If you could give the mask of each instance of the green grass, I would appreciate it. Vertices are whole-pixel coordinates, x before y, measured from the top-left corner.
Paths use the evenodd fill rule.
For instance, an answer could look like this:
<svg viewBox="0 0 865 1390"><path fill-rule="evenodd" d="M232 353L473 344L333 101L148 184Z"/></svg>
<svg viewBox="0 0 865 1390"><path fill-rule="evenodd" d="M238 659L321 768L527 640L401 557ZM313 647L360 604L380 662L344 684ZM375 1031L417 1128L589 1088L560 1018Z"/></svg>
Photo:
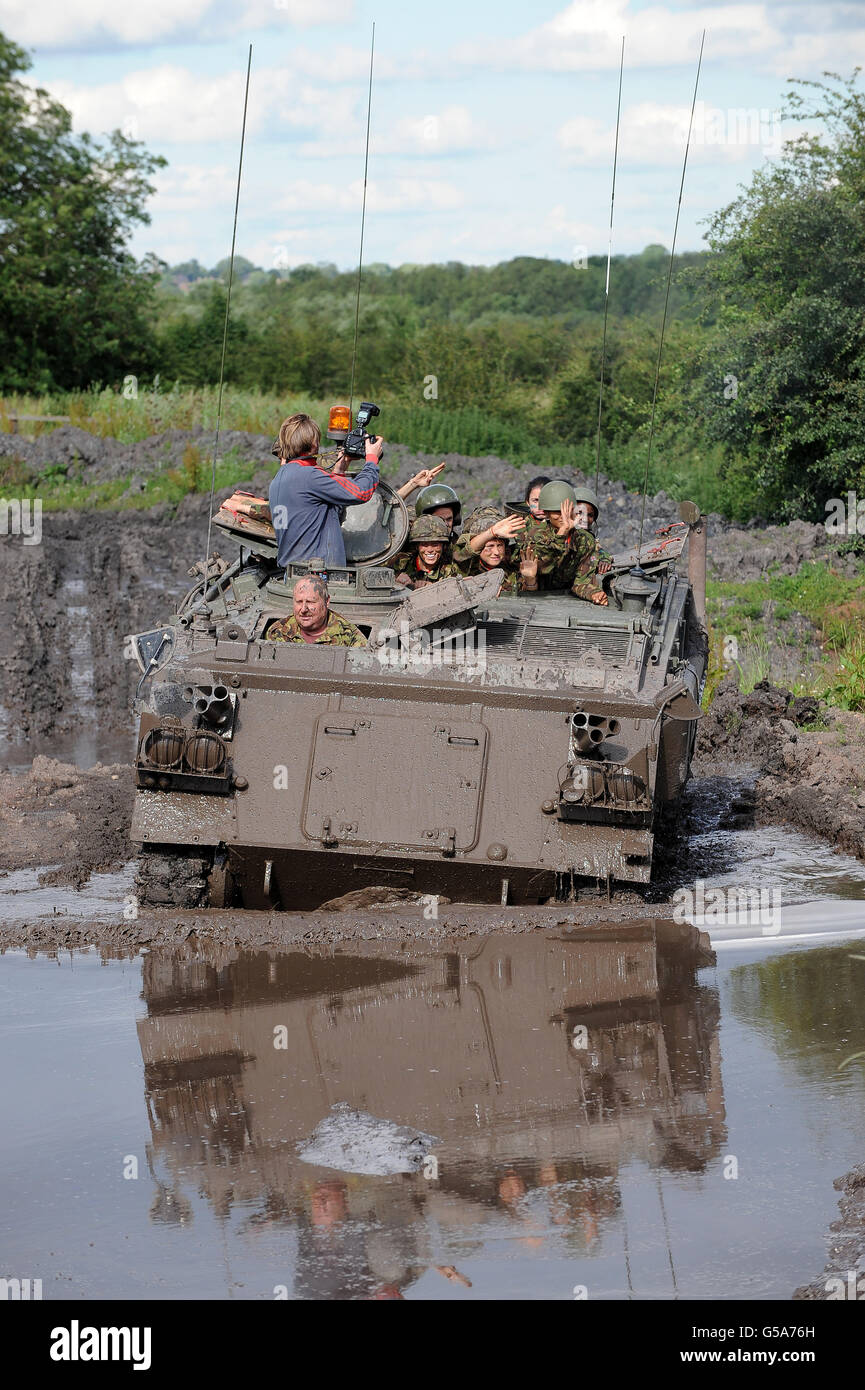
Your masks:
<svg viewBox="0 0 865 1390"><path fill-rule="evenodd" d="M153 390L152 383L138 382L138 395L128 399L117 391L95 387L90 390L40 396L10 395L0 398L0 431L11 431L9 415L68 415L71 423L97 436L115 438L125 443L138 442L169 429L191 430L200 427L215 431L218 402L218 388ZM276 435L280 421L295 411L307 412L325 426L330 403L301 396L284 396L226 386L223 393L222 429ZM23 424L22 433L37 437L52 429L51 425Z"/></svg>
<svg viewBox="0 0 865 1390"><path fill-rule="evenodd" d="M853 637L840 657L834 676L827 686L825 694L828 701L839 708L855 711L865 710L865 639L860 631Z"/></svg>
<svg viewBox="0 0 865 1390"><path fill-rule="evenodd" d="M725 636L734 636L739 642L740 685L744 692L769 675L769 645L766 631L770 623L787 621L798 612L815 627L825 657L808 681L797 684L793 693L817 695L838 708L865 709L865 574L848 577L837 574L825 562L811 562L803 565L795 576L771 575L765 580L739 582L708 581L707 600L712 646L706 685L707 703L730 666L723 661L722 641Z"/></svg>
<svg viewBox="0 0 865 1390"><path fill-rule="evenodd" d="M41 499L44 512L72 510L91 511L114 510L142 510L161 504L176 506L190 493L209 493L211 477L211 461L193 447L187 449L182 467L162 469L143 480L140 489L129 490L129 480L124 478L102 483L88 484L70 480L49 470L32 479L15 483L16 496L25 499ZM256 468L231 448L219 457L216 470L216 491L248 480ZM9 477L0 470L0 487L9 489Z"/></svg>
<svg viewBox="0 0 865 1390"><path fill-rule="evenodd" d="M412 451L436 455L453 452L476 458L494 454L525 470L567 474L578 470L592 479L596 466L596 446L593 438L571 446L551 435L540 403L517 391L504 412L495 413L475 405L447 408L437 401L418 404L382 396L381 430L386 439L403 444ZM170 429L215 429L218 399L217 388L180 389L167 382L156 387L142 379L137 383L137 395L127 399L120 391L104 388L40 396L12 395L0 398L0 432L11 430L9 415L67 415L71 423L95 435L133 444ZM728 511L720 450L700 450L684 435L659 433L655 439L648 483L651 495L662 489L678 500L691 497L706 511ZM282 418L296 411L308 412L325 429L329 407L336 402L295 395L281 395L228 385L223 391L222 428L275 436ZM649 443L644 429L624 443L602 443L600 471L636 491L642 491ZM40 438L54 426L26 423L20 428L23 435Z"/></svg>
<svg viewBox="0 0 865 1390"><path fill-rule="evenodd" d="M825 645L841 648L847 645L854 627L865 619L865 574L848 577L840 575L823 562L810 562L803 565L795 576L771 575L767 579L741 582L708 582L707 600L717 614L721 611L721 600L726 601L723 611L723 622L731 625L725 629L733 633L743 630L746 622L760 617L767 603L775 603L774 616L781 621L795 611L808 618L822 632Z"/></svg>

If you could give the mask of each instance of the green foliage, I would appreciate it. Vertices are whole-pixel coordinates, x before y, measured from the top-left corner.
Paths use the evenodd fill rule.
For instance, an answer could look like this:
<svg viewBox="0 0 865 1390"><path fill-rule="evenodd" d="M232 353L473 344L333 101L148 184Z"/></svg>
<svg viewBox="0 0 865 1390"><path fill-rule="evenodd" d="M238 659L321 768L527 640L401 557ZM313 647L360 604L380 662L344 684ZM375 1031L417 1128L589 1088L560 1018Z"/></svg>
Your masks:
<svg viewBox="0 0 865 1390"><path fill-rule="evenodd" d="M103 146L86 135L73 136L70 113L40 88L32 89L16 77L31 65L25 52L0 34L0 390L79 388L128 370L152 357L153 341L148 312L158 274L154 263L137 264L124 247L133 224L149 220L143 206L152 189L147 176L166 162L116 131Z"/></svg>
<svg viewBox="0 0 865 1390"><path fill-rule="evenodd" d="M701 374L694 390L694 403L709 436L723 444L731 467L749 495L762 494L762 514L779 519L801 516L822 522L827 500L864 485L865 319L861 287L865 273L865 95L857 88L858 68L849 80L827 72L828 82L798 82L788 96L788 116L827 121L828 136L804 135L786 144L782 158L758 171L742 194L710 219L708 241L714 254L704 261L696 276L707 297L720 305L719 322L703 345Z"/></svg>
<svg viewBox="0 0 865 1390"><path fill-rule="evenodd" d="M211 457L191 446L185 452L181 468L165 468L152 474L139 485L131 486L126 478L97 484L66 480L51 470L46 470L35 477L31 474L19 478L15 494L23 499L40 499L44 511L139 510L162 504L176 507L190 492L209 493L211 477ZM228 449L217 460L216 490L249 481L252 470L249 461L239 456L236 450ZM0 467L0 484L5 484L2 467Z"/></svg>
<svg viewBox="0 0 865 1390"><path fill-rule="evenodd" d="M834 678L826 688L825 694L828 701L834 705L847 710L860 711L865 710L865 641L860 633L848 646L838 664Z"/></svg>
<svg viewBox="0 0 865 1390"><path fill-rule="evenodd" d="M865 709L865 640L862 635L865 618L865 573L850 577L840 575L823 562L805 563L794 576L774 574L763 580L739 582L707 582L707 603L712 639L707 686L709 698L729 667L722 662L720 633L740 638L740 687L746 691L770 675L769 625L777 636L777 625L798 613L808 620L819 635L824 653L823 663L811 672L807 683L797 687L796 693L813 694L840 708Z"/></svg>

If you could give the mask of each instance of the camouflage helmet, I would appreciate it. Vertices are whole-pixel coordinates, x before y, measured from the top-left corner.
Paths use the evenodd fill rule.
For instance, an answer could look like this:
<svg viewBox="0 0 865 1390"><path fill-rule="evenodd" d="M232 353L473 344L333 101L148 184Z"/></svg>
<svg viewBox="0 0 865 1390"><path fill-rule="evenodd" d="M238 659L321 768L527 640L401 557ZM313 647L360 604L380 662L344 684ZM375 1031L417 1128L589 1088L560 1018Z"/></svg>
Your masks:
<svg viewBox="0 0 865 1390"><path fill-rule="evenodd" d="M600 505L599 500L595 492L585 484L581 485L578 484L573 486L574 498L577 503L585 503L593 507L597 516L600 511Z"/></svg>
<svg viewBox="0 0 865 1390"><path fill-rule="evenodd" d="M573 487L567 482L560 480L555 480L543 485L538 498L538 508L545 512L559 512L564 501L568 500L574 503L576 499Z"/></svg>
<svg viewBox="0 0 865 1390"><path fill-rule="evenodd" d="M439 507L446 506L452 507L454 514L454 525L459 527L461 520L461 505L458 495L449 485L440 483L433 483L422 489L418 494L415 500L415 513L417 517L430 512Z"/></svg>
<svg viewBox="0 0 865 1390"><path fill-rule="evenodd" d="M466 519L465 528L470 536L476 535L486 529L496 521L502 519L505 514L502 508L491 504L487 504L474 509Z"/></svg>
<svg viewBox="0 0 865 1390"><path fill-rule="evenodd" d="M474 537L486 531L497 521L503 519L505 514L501 509L487 507L479 509L473 514L468 527L468 533L470 537ZM502 540L509 546L516 542L517 537L498 536L494 539Z"/></svg>
<svg viewBox="0 0 865 1390"><path fill-rule="evenodd" d="M409 538L409 544L436 543L448 544L451 536L451 531L443 517L425 514L416 518L411 527Z"/></svg>

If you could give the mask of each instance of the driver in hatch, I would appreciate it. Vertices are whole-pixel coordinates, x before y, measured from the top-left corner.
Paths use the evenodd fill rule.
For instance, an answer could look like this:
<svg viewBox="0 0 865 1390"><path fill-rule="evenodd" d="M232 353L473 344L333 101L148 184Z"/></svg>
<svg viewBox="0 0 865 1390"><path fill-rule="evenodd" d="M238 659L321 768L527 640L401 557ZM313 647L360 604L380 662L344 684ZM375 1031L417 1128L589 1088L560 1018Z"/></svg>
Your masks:
<svg viewBox="0 0 865 1390"><path fill-rule="evenodd" d="M265 640L275 642L337 645L347 647L367 647L367 641L360 629L329 608L329 590L324 580L317 576L300 577L295 583L293 598L294 613L287 618L271 623L265 635Z"/></svg>
<svg viewBox="0 0 865 1390"><path fill-rule="evenodd" d="M346 469L352 460L343 454L331 471L317 463L321 432L315 421L306 414L295 414L284 421L279 432L278 445L281 467L271 482L269 492L270 509L278 544L278 562L284 569L290 561L322 557L326 568L340 568L346 565L345 547L340 524L341 508L368 502L379 485L379 464L382 453L382 438L367 442L365 464L354 478L346 477Z"/></svg>

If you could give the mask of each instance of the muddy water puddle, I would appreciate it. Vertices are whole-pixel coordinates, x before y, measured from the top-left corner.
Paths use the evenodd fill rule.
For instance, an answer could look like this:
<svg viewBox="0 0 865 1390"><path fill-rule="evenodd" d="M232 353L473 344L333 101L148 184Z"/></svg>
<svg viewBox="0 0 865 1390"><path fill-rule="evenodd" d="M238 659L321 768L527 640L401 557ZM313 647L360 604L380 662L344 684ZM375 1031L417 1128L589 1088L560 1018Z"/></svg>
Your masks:
<svg viewBox="0 0 865 1390"><path fill-rule="evenodd" d="M78 889L58 884L40 883L41 874L51 874L55 866L44 869L23 869L0 873L0 923L11 925L26 922L40 923L65 917L72 921L117 920L134 910L134 865L130 862L117 872L93 873L85 885Z"/></svg>
<svg viewBox="0 0 865 1390"><path fill-rule="evenodd" d="M82 769L89 769L100 763L104 765L119 763L128 764L135 754L137 735L137 724L130 720L126 726L102 728L92 723L84 723L69 732L47 736L24 737L20 732L4 726L2 708L0 708L0 766L9 771L19 773L28 772L36 755L43 755L64 762L69 762Z"/></svg>
<svg viewBox="0 0 865 1390"><path fill-rule="evenodd" d="M8 1088L0 1147L3 1178L2 1245L9 1275L42 1279L44 1298L571 1299L584 1288L589 1299L785 1298L824 1267L828 1224L837 1214L832 1179L860 1160L865 1087L862 1064L838 1065L865 1046L862 943L811 947L769 940L759 951L729 948L695 977L669 957L658 962L650 936L577 942L558 931L435 946L356 942L336 952L225 952L211 959L151 952L129 960L102 960L94 953L31 959L14 951L0 957L0 1027Z"/></svg>

